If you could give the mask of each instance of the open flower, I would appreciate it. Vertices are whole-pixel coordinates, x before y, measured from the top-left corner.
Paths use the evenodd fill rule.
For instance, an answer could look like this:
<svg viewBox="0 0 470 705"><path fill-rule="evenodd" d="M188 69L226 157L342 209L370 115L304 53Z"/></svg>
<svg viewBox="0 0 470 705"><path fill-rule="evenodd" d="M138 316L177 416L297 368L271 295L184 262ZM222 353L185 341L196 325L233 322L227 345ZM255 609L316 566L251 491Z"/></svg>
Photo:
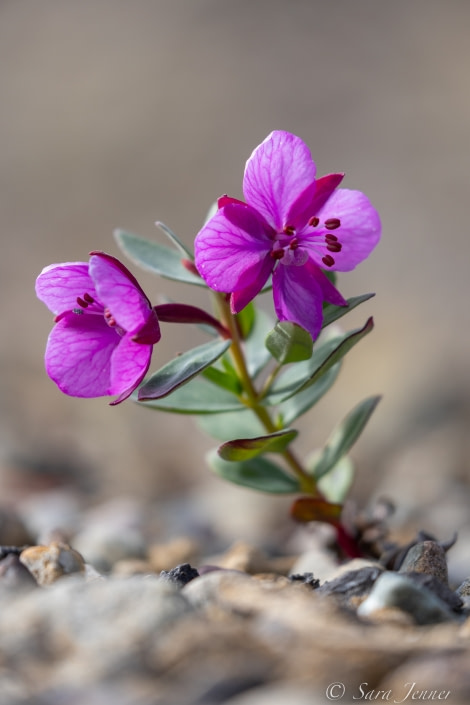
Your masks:
<svg viewBox="0 0 470 705"><path fill-rule="evenodd" d="M272 274L274 305L278 319L295 322L310 332L314 339L319 333L322 322L322 305L324 301L345 306L346 302L322 270L349 271L368 256L380 239L381 226L378 214L362 192L337 188L345 175L336 173L316 179L316 168L307 145L298 137L283 131L274 131L256 148L246 164L243 187L246 202L224 196L218 201L219 209L198 234L195 241L195 261L200 274L212 289L231 294L231 308L233 313L239 312L257 295Z"/></svg>
<svg viewBox="0 0 470 705"><path fill-rule="evenodd" d="M72 396L89 398L110 395L118 395L112 404L116 404L127 398L142 381L150 365L153 346L161 337L158 318L148 299L135 278L119 260L103 252L92 252L89 263L77 262L50 265L43 270L36 282L36 294L56 316L55 325L49 336L45 356L46 372L63 392Z"/></svg>

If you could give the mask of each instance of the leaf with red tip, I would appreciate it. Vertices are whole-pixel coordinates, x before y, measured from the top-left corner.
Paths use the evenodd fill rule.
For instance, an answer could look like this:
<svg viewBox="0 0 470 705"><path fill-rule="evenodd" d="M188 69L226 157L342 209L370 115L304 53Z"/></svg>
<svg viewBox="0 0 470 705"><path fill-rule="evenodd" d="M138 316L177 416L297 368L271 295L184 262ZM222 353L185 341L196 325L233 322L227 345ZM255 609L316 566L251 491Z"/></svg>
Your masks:
<svg viewBox="0 0 470 705"><path fill-rule="evenodd" d="M298 435L298 431L291 429L287 429L263 436L259 436L254 438L246 438L229 441L221 445L218 449L218 455L225 460L230 461L244 461L267 452L278 453L283 452L290 443Z"/></svg>
<svg viewBox="0 0 470 705"><path fill-rule="evenodd" d="M335 525L339 522L342 510L342 505L328 502L322 498L302 497L295 501L291 507L291 517L300 522L304 522L317 521L329 523Z"/></svg>

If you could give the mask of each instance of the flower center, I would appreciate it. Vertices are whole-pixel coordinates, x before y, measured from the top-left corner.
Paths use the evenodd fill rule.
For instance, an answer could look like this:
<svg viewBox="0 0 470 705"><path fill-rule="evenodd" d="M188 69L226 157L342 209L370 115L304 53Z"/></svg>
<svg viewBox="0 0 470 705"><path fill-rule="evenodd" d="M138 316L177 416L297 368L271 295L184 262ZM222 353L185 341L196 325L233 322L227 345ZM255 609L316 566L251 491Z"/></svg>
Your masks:
<svg viewBox="0 0 470 705"><path fill-rule="evenodd" d="M301 242L296 235L296 229L292 226L286 226L281 234L278 235L278 239L274 243L270 255L275 260L282 260L282 265L288 265L301 266L308 260L308 251L304 248L300 247Z"/></svg>
<svg viewBox="0 0 470 705"><path fill-rule="evenodd" d="M105 308L88 293L84 293L83 297L77 296L76 301L80 308L76 308L72 309L73 313L80 315L84 315L85 311L89 314L103 315L108 326L116 330L117 333L121 336L125 335L125 331L118 325L109 308ZM89 310L89 309L94 303L93 310Z"/></svg>

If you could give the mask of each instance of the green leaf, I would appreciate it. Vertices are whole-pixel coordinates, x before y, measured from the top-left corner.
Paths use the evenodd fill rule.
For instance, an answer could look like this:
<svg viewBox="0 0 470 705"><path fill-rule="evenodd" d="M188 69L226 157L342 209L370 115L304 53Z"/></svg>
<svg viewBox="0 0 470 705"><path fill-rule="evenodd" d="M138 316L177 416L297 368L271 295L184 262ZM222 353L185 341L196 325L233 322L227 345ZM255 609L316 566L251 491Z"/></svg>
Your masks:
<svg viewBox="0 0 470 705"><path fill-rule="evenodd" d="M343 358L345 354L373 329L373 320L371 316L362 328L328 340L317 348L314 347L314 352L311 359L306 365L314 370L299 381L298 374L303 372L305 368L301 368L302 362L293 367L294 372L288 375L289 370L277 380L271 391L266 397L265 401L269 404L277 404L290 398L315 383L330 369Z"/></svg>
<svg viewBox="0 0 470 705"><path fill-rule="evenodd" d="M330 369L314 383L299 393L291 397L278 407L282 419L283 425L289 426L296 419L305 413L317 403L326 393L334 383L339 373L341 366L341 361Z"/></svg>
<svg viewBox="0 0 470 705"><path fill-rule="evenodd" d="M254 305L251 301L241 312L236 315L236 319L238 323L240 330L243 341L248 337L252 330L255 322L256 316L256 310Z"/></svg>
<svg viewBox="0 0 470 705"><path fill-rule="evenodd" d="M245 461L267 452L277 453L283 452L292 440L298 435L298 431L291 429L287 429L276 432L267 435L250 438L243 438L229 441L221 445L217 451L220 457L228 461Z"/></svg>
<svg viewBox="0 0 470 705"><path fill-rule="evenodd" d="M298 481L283 471L280 467L264 458L254 458L248 461L242 462L229 462L225 461L218 456L216 451L212 451L208 457L208 461L214 472L223 478L235 484L264 492L276 494L286 494L300 492L300 486Z"/></svg>
<svg viewBox="0 0 470 705"><path fill-rule="evenodd" d="M265 346L265 341L266 337L273 327L274 323L273 319L263 311L258 309L256 313L254 324L248 337L244 344L248 370L251 375L254 379L272 358L270 353Z"/></svg>
<svg viewBox="0 0 470 705"><path fill-rule="evenodd" d="M182 263L181 255L177 252L169 248L119 229L114 231L114 236L120 248L127 256L130 260L143 269L159 275L165 278L199 286L206 287L204 280L200 277L186 269Z"/></svg>
<svg viewBox="0 0 470 705"><path fill-rule="evenodd" d="M313 343L312 336L304 329L295 323L288 321L283 321L277 323L273 330L269 333L266 339L265 344L271 355L282 365L311 359L313 349Z"/></svg>
<svg viewBox="0 0 470 705"><path fill-rule="evenodd" d="M138 394L139 401L158 399L167 395L177 388L189 381L203 370L208 367L226 351L231 344L230 340L219 340L209 342L188 351L179 356L165 365L140 387Z"/></svg>
<svg viewBox="0 0 470 705"><path fill-rule="evenodd" d="M351 448L361 434L369 419L381 398L380 396L373 396L364 400L355 407L343 420L332 433L325 446L310 466L309 470L317 480L327 474Z"/></svg>
<svg viewBox="0 0 470 705"><path fill-rule="evenodd" d="M186 259L194 260L194 256L193 254L176 235L170 228L160 221L156 221L155 225L166 235L179 251L183 254Z"/></svg>
<svg viewBox="0 0 470 705"><path fill-rule="evenodd" d="M375 296L374 292L354 297L347 300L349 306L337 306L330 304L325 304L323 311L323 319L322 328L324 328L348 313L361 304Z"/></svg>
<svg viewBox="0 0 470 705"><path fill-rule="evenodd" d="M228 441L234 437L251 438L262 435L265 431L264 427L256 416L251 410L244 409L239 411L234 412L199 415L197 421L199 426L208 434L217 440Z"/></svg>
<svg viewBox="0 0 470 705"><path fill-rule="evenodd" d="M245 411L246 407L232 394L214 385L200 377L196 377L183 386L174 390L169 396L149 401L142 402L145 407L168 412L184 414L220 414L228 412ZM137 401L135 393L132 398Z"/></svg>
<svg viewBox="0 0 470 705"><path fill-rule="evenodd" d="M211 366L202 371L202 375L211 382L229 391L238 396L241 394L242 390L240 382L238 378L232 374L223 371L217 367Z"/></svg>
<svg viewBox="0 0 470 705"><path fill-rule="evenodd" d="M352 460L347 456L343 456L329 472L321 477L318 482L318 487L324 496L331 502L343 504L351 487L354 477L354 466Z"/></svg>

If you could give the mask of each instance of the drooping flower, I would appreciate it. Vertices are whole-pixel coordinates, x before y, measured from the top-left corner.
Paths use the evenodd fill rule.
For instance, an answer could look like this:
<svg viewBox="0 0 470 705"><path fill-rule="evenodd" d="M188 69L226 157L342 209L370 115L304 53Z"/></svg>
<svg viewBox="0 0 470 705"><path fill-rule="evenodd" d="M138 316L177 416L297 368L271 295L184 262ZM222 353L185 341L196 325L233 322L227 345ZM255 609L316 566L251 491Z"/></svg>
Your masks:
<svg viewBox="0 0 470 705"><path fill-rule="evenodd" d="M246 164L243 183L245 202L225 196L219 199L218 210L197 235L195 242L195 261L200 274L212 289L230 294L232 313L238 313L258 294L272 273L274 306L278 319L295 322L310 332L314 339L318 336L322 322L322 305L324 301L337 305L346 305L346 301L330 281L323 270L349 271L369 255L380 239L381 226L378 214L364 194L358 191L337 188L344 177L343 173L334 173L316 179L316 167L308 147L299 137L284 131L274 131L256 148Z"/></svg>
<svg viewBox="0 0 470 705"><path fill-rule="evenodd" d="M45 356L46 372L62 391L71 396L90 398L109 395L118 395L112 404L116 404L127 398L142 381L150 365L153 347L161 337L157 314L135 278L119 260L103 252L92 252L89 262L74 262L46 266L36 281L36 294L56 316L54 326L48 338Z"/></svg>

